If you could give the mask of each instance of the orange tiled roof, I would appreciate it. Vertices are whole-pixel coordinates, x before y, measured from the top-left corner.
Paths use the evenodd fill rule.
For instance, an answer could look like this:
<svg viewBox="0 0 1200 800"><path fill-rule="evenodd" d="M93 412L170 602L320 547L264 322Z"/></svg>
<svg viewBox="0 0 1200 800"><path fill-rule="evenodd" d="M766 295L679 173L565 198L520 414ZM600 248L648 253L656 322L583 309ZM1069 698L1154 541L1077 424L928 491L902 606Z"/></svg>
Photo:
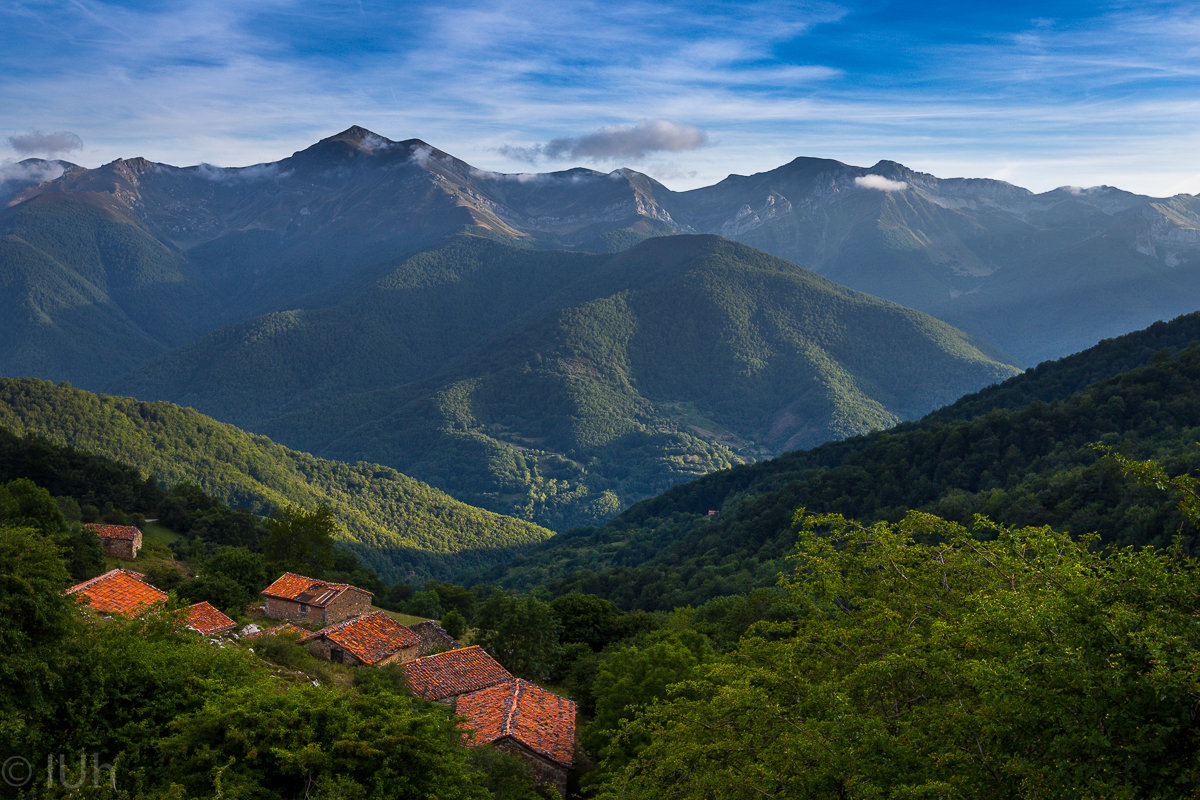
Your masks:
<svg viewBox="0 0 1200 800"><path fill-rule="evenodd" d="M86 530L88 530L103 538L130 540L134 539L142 532L137 527L133 526L114 525L110 524L88 523L83 526Z"/></svg>
<svg viewBox="0 0 1200 800"><path fill-rule="evenodd" d="M319 607L323 607L347 590L354 588L368 595L373 593L345 584L336 584L314 579L287 572L260 593Z"/></svg>
<svg viewBox="0 0 1200 800"><path fill-rule="evenodd" d="M567 768L573 767L576 707L574 702L520 679L514 680L464 695L457 700L456 713L468 719L462 727L475 730L475 737L468 744L485 744L507 737Z"/></svg>
<svg viewBox="0 0 1200 800"><path fill-rule="evenodd" d="M415 659L404 665L407 682L413 693L426 699L435 701L489 687L513 679L511 674L480 647L476 645Z"/></svg>
<svg viewBox="0 0 1200 800"><path fill-rule="evenodd" d="M420 638L408 628L395 620L383 611L376 611L343 621L302 637L301 642L323 637L343 648L367 664L373 664L395 653L400 649L420 643Z"/></svg>
<svg viewBox="0 0 1200 800"><path fill-rule="evenodd" d="M184 622L186 626L204 635L212 635L226 632L237 627L237 623L232 619L206 601L202 601L189 607Z"/></svg>
<svg viewBox="0 0 1200 800"><path fill-rule="evenodd" d="M67 590L66 595L79 594L86 598L89 606L99 611L132 615L166 602L169 596L143 581L144 575L130 570L115 569L102 575L83 582Z"/></svg>

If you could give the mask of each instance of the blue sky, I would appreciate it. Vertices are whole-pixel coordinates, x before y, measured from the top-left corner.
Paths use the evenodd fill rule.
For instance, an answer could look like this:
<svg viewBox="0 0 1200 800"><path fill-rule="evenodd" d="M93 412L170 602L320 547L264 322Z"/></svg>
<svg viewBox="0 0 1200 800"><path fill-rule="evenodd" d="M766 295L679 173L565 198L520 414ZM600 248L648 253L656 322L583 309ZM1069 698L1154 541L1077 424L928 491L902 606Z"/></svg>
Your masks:
<svg viewBox="0 0 1200 800"><path fill-rule="evenodd" d="M773 168L804 154L868 166L884 158L944 177L997 177L1041 192L1060 185L1113 185L1147 194L1200 193L1200 8L1189 2L775 2L473 1L447 3L297 0L132 2L0 0L0 163L32 155L56 155L89 166L133 155L183 166L203 162L231 167L276 160L355 123L393 139L420 138L483 169L510 172L544 171L580 165L605 170L628 165L680 190Z"/></svg>

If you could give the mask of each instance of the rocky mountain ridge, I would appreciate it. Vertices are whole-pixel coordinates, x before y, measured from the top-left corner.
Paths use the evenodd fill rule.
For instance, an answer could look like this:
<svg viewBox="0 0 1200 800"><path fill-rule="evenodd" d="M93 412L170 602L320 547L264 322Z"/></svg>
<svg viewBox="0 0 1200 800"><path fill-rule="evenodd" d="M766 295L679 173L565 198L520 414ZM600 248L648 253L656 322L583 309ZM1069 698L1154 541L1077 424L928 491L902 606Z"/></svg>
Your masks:
<svg viewBox="0 0 1200 800"><path fill-rule="evenodd" d="M362 262L420 249L465 228L524 246L604 252L620 250L650 236L715 232L804 266L843 284L933 314L999 347L1026 365L1073 352L1098 341L1189 310L1200 287L1200 200L1194 194L1155 199L1108 187L1065 187L1038 194L994 179L940 178L885 160L865 168L819 158L798 158L779 168L749 176L732 175L712 186L676 193L646 175L624 168L605 173L583 168L540 174L504 174L480 170L416 138L395 142L356 125L277 162L238 168L172 167L137 159L119 160L94 170L77 169L20 193L10 206L44 195L85 196L202 263L252 238L268 250L254 271L230 277L229 291L262 301L239 310L242 315L286 307L292 299L269 291L272 271L299 268L314 291L336 282L340 274L323 252L335 237L339 260Z"/></svg>

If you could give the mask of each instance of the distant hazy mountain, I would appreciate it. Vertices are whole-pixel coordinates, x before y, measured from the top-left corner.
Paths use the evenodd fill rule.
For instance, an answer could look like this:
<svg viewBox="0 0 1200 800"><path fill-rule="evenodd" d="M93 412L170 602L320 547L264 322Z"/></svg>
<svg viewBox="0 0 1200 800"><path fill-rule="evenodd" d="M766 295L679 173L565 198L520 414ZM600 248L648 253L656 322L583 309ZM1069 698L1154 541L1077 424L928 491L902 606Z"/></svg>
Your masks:
<svg viewBox="0 0 1200 800"><path fill-rule="evenodd" d="M747 177L731 176L717 185L675 195L667 204L673 214L698 229L718 233L799 263L845 285L931 313L994 344L1029 364L1078 351L1100 340L1190 311L1200 305L1200 198L1189 194L1159 200L1105 187L1088 189L1063 188L1039 195L996 180L940 179L886 160L866 169L826 160L801 158L775 170Z"/></svg>
<svg viewBox="0 0 1200 800"><path fill-rule="evenodd" d="M549 174L507 175L481 171L416 139L394 142L354 126L278 162L242 168L172 167L139 159L119 160L94 170L69 169L60 179L27 188L0 218L5 264L25 317L99 328L125 339L133 350L166 349L223 324L302 305L307 293L338 284L359 267L420 250L450 233L470 229L519 245L610 253L652 235L711 232L752 245L855 288L938 316L1030 364L1085 348L1098 340L1193 310L1200 285L1200 199L1190 194L1156 200L1107 187L1057 190L1037 195L997 180L939 179L884 160L869 169L808 157L754 176L731 176L714 186L674 193L645 175L623 168L606 174L581 168ZM97 242L66 236L52 221L62 215L115 233L128 224L155 242L126 255L147 262L132 274ZM90 352L61 355L62 343L44 332L25 345L15 362L43 365L45 374L73 371L80 360L102 371ZM78 254L88 269L82 276L63 274L48 285L28 275L70 271ZM162 304L185 304L188 313L154 314ZM169 270L155 247L164 248L180 262ZM9 372L15 355L4 353L0 365ZM134 281L135 286L108 286L112 279Z"/></svg>

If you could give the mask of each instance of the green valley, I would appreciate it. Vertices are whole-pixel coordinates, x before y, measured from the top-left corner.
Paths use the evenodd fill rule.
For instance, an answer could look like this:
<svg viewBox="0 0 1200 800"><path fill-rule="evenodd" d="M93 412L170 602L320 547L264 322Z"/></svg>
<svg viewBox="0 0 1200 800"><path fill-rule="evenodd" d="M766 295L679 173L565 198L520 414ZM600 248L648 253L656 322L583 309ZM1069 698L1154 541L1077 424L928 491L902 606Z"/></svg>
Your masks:
<svg viewBox="0 0 1200 800"><path fill-rule="evenodd" d="M547 538L551 532L527 522L470 507L423 483L378 464L331 462L283 447L260 435L253 435L184 408L161 402L145 403L126 398L98 395L33 379L0 379L0 426L18 435L36 435L53 443L75 447L132 465L166 486L189 481L227 503L263 514L280 505L328 506L345 529L345 544L388 581L411 580L445 572L453 563L481 565L494 562L509 549Z"/></svg>

